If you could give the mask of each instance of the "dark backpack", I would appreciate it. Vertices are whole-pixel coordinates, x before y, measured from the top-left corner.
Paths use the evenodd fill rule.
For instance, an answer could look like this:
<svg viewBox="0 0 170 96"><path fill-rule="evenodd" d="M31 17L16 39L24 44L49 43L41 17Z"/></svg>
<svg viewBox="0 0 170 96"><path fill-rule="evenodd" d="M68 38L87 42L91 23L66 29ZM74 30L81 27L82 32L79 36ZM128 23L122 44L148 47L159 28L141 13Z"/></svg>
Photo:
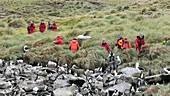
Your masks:
<svg viewBox="0 0 170 96"><path fill-rule="evenodd" d="M30 27L28 25L27 29L29 33L30 31Z"/></svg>

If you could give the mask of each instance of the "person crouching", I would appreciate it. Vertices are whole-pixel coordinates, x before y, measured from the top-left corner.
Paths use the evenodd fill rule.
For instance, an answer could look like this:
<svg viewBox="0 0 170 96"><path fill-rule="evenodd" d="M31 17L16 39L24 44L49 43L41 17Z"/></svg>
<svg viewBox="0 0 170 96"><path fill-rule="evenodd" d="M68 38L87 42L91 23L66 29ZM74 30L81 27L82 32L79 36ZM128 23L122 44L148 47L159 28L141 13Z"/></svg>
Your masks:
<svg viewBox="0 0 170 96"><path fill-rule="evenodd" d="M109 45L103 37L101 44L100 45L101 47L105 47L106 50L109 54L110 50L110 46Z"/></svg>

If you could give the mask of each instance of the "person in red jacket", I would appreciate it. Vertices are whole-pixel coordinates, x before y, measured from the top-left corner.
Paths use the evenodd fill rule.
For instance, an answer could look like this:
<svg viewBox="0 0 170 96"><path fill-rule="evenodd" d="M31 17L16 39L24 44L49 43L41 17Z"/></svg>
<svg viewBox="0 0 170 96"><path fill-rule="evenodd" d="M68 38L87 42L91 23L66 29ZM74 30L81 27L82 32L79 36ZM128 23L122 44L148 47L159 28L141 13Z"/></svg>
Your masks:
<svg viewBox="0 0 170 96"><path fill-rule="evenodd" d="M33 21L32 20L30 24L27 28L28 32L28 34L31 34L35 32L35 25Z"/></svg>
<svg viewBox="0 0 170 96"><path fill-rule="evenodd" d="M122 37L119 35L118 34L118 38L115 44L116 47L120 49L122 49L124 41Z"/></svg>
<svg viewBox="0 0 170 96"><path fill-rule="evenodd" d="M77 52L79 50L79 46L80 47L78 42L76 38L74 38L69 44L69 49L73 52Z"/></svg>
<svg viewBox="0 0 170 96"><path fill-rule="evenodd" d="M110 47L109 44L104 40L106 39L102 39L102 41L100 45L101 47L105 47L105 48L109 54L110 51Z"/></svg>
<svg viewBox="0 0 170 96"><path fill-rule="evenodd" d="M58 45L62 45L63 44L63 40L62 36L57 36L57 40L53 42L54 44Z"/></svg>
<svg viewBox="0 0 170 96"><path fill-rule="evenodd" d="M55 33L57 30L57 24L54 22L53 21L52 28Z"/></svg>
<svg viewBox="0 0 170 96"><path fill-rule="evenodd" d="M141 49L143 45L145 45L144 35L140 35L139 37L138 35L135 41L136 45L136 50L138 51L138 55L140 55Z"/></svg>
<svg viewBox="0 0 170 96"><path fill-rule="evenodd" d="M46 29L46 25L43 20L42 20L39 27L40 32L43 33Z"/></svg>
<svg viewBox="0 0 170 96"><path fill-rule="evenodd" d="M132 47L131 43L128 41L127 36L126 38L125 36L123 45L122 49L131 49Z"/></svg>

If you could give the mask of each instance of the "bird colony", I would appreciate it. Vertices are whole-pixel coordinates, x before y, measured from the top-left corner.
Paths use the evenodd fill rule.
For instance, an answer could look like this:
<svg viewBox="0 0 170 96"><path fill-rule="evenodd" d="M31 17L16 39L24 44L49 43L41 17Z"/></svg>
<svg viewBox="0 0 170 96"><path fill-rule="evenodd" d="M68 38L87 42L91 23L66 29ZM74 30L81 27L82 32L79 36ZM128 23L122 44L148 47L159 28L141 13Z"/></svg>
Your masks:
<svg viewBox="0 0 170 96"><path fill-rule="evenodd" d="M0 60L0 96L138 96L142 95L147 96L159 92L158 87L155 85L158 84L169 83L170 80L165 79L170 77L170 68L164 68L164 74L153 75L150 69L149 74L144 76L145 69L139 67L139 63L137 62L135 67L122 67L121 60L117 55L117 62L112 62L107 68L101 67L97 68L93 70L87 69L82 69L75 65L69 66L69 64L65 64L61 66L61 65L56 62L50 61L47 64L47 66L40 66L41 64L34 66L24 63L23 60L9 61L8 62L1 59ZM156 76L160 78L159 81L155 81ZM140 74L135 76L134 74Z"/></svg>

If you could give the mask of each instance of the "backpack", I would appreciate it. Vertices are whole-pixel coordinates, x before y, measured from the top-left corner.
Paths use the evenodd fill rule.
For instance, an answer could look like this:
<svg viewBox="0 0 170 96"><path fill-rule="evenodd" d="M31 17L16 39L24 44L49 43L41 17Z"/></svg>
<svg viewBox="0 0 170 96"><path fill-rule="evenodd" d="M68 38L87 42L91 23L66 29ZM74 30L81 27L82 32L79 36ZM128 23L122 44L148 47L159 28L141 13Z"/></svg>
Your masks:
<svg viewBox="0 0 170 96"><path fill-rule="evenodd" d="M142 44L142 40L140 40L139 45L141 48Z"/></svg>
<svg viewBox="0 0 170 96"><path fill-rule="evenodd" d="M123 44L123 40L121 39L117 41L117 44L120 46L124 45Z"/></svg>

